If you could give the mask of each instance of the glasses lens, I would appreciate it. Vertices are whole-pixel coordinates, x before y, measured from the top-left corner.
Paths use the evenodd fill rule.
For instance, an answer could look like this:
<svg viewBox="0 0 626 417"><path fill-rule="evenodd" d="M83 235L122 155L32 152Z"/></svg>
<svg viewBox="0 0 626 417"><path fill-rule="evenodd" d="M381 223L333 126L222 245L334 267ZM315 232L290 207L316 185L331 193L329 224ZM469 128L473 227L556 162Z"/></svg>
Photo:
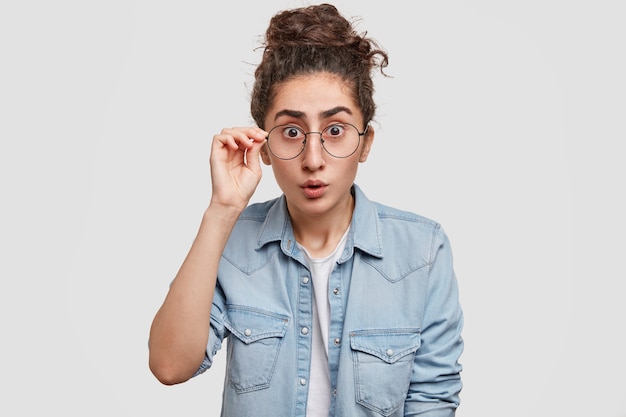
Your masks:
<svg viewBox="0 0 626 417"><path fill-rule="evenodd" d="M350 124L345 123L331 124L322 131L323 145L326 151L333 156L339 158L344 158L350 156L357 150L360 139L360 134L356 127Z"/></svg>
<svg viewBox="0 0 626 417"><path fill-rule="evenodd" d="M272 154L281 159L292 159L298 156L303 151L306 135L299 127L291 125L279 125L270 130L267 140L267 144Z"/></svg>

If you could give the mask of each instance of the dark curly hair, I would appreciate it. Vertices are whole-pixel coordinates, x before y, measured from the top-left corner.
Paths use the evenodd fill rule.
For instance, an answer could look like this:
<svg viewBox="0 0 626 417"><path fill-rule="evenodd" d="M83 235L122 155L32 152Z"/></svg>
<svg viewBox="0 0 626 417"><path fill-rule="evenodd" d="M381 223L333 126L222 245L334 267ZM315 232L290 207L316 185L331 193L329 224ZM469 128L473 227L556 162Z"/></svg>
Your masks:
<svg viewBox="0 0 626 417"><path fill-rule="evenodd" d="M267 110L271 107L277 87L298 75L326 72L338 75L352 87L353 97L360 108L366 125L373 119L376 108L373 98L374 89L371 72L378 67L384 76L384 69L388 64L388 56L373 39L366 37L367 33L358 34L350 21L344 18L332 4L320 4L280 12L272 17L265 35L263 57L255 72L255 79L251 99L251 114L258 126L263 128Z"/></svg>

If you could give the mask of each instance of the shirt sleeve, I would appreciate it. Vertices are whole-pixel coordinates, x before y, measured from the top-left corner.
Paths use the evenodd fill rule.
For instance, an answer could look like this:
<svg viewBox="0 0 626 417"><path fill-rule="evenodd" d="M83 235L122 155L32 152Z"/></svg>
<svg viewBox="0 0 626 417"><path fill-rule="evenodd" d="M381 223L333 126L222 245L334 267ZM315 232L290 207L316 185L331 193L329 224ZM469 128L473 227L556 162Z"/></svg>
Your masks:
<svg viewBox="0 0 626 417"><path fill-rule="evenodd" d="M464 346L461 334L463 323L463 315L459 300L458 284L453 268L452 252L448 238L441 228L437 228L433 236L430 259L431 258L423 325L420 338L420 347L416 354L407 398L405 404L404 415L426 417L453 417L460 402L459 394L462 388L460 374L462 367L459 361Z"/></svg>
<svg viewBox="0 0 626 417"><path fill-rule="evenodd" d="M222 290L218 282L215 292L211 311L209 335L207 345L205 352L205 356L200 366L193 376L194 377L203 373L211 367L215 356L221 348L226 332L224 324L223 313L224 309L222 308L224 299Z"/></svg>

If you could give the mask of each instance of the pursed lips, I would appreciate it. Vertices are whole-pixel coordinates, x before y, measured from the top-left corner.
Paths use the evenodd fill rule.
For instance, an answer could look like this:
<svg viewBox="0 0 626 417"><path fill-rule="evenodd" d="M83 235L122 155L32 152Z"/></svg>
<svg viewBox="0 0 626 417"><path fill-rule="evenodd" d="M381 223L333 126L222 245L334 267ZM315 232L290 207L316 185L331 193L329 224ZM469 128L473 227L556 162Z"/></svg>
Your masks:
<svg viewBox="0 0 626 417"><path fill-rule="evenodd" d="M325 189L327 185L323 181L315 180L309 180L302 184L301 187L304 191L306 196L310 198L314 198L319 197L323 194Z"/></svg>

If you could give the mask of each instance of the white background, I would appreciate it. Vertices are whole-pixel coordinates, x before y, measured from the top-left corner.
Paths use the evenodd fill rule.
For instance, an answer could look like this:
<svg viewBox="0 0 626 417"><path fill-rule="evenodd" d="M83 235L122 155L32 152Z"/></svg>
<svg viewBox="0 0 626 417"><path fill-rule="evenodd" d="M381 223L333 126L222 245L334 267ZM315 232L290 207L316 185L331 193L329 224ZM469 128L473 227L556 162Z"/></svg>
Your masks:
<svg viewBox="0 0 626 417"><path fill-rule="evenodd" d="M441 222L452 240L466 321L462 403L458 417L626 416L624 265L625 239L624 156L626 96L625 67L626 12L622 1L341 1L335 2L348 17L362 16L360 25L390 53L389 79L377 75L377 134L372 156L361 168L357 181L372 199L422 214ZM0 375L2 381L1 416L65 415L79 416L219 416L223 354L213 371L180 386L162 387L147 370L147 340L150 323L190 245L210 195L208 156L211 137L223 127L250 124L248 97L254 66L259 60L258 41L271 15L280 9L305 4L299 1L13 1L0 4L0 245ZM254 201L275 197L278 191L268 169Z"/></svg>

